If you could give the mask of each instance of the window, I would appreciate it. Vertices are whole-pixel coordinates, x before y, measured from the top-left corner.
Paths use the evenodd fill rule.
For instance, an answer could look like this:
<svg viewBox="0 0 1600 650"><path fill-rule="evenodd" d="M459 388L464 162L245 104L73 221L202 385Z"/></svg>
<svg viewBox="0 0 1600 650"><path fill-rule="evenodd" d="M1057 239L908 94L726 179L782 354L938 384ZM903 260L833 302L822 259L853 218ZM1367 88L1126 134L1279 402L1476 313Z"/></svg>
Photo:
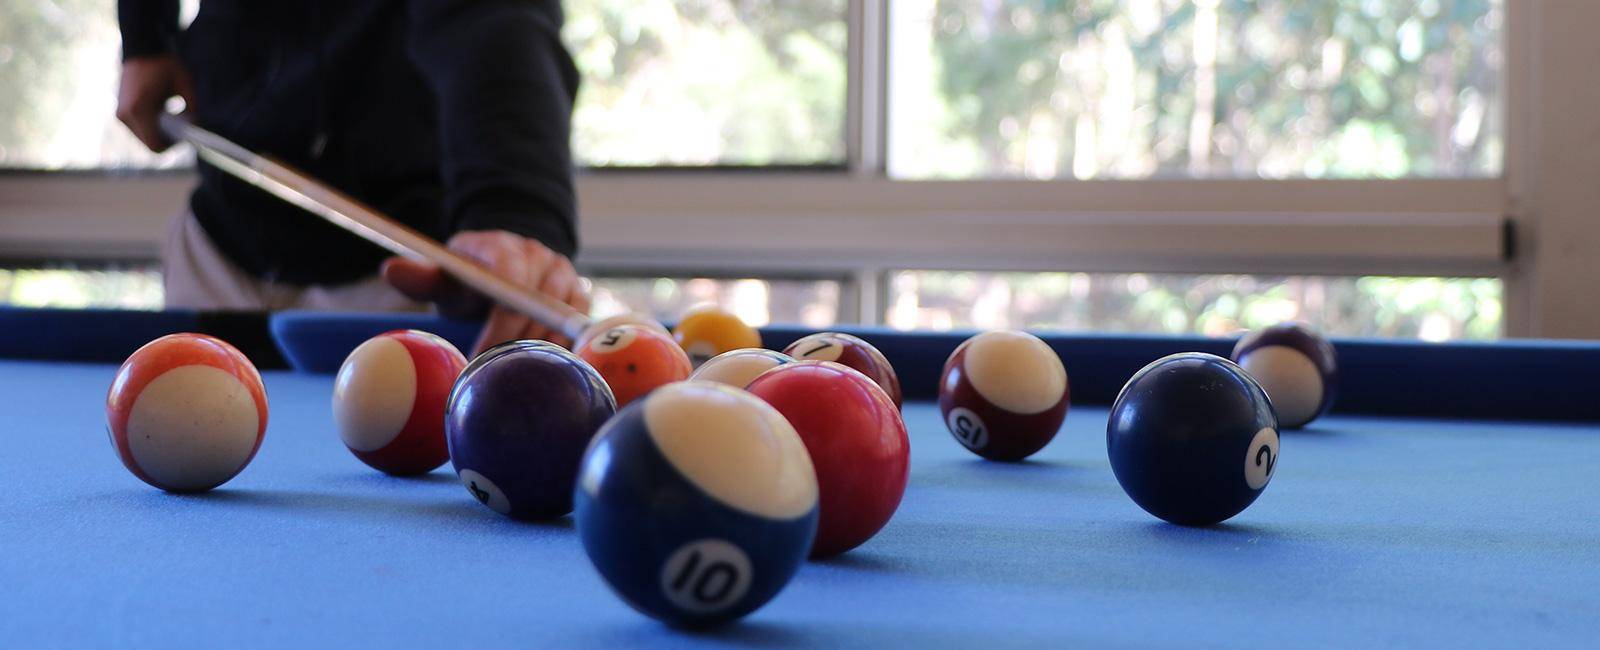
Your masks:
<svg viewBox="0 0 1600 650"><path fill-rule="evenodd" d="M158 309L162 307L163 294L159 264L151 263L83 266L67 264L16 268L0 268L0 305L12 305L21 307Z"/></svg>
<svg viewBox="0 0 1600 650"><path fill-rule="evenodd" d="M824 329L839 322L844 281L827 279L670 277L599 275L592 280L593 312L598 318L622 312L631 307L667 321L675 320L691 307L712 302L739 315L745 321L758 326L774 323L793 323ZM159 263L121 263L82 265L64 263L6 268L0 268L0 304L20 307L162 309L163 291Z"/></svg>
<svg viewBox="0 0 1600 650"><path fill-rule="evenodd" d="M673 321L695 305L714 303L736 314L747 323L758 326L774 323L800 324L822 329L840 321L841 295L844 283L839 280L743 278L728 279L699 277L627 277L599 275L593 281L594 315L603 317L631 310L646 312L664 321Z"/></svg>
<svg viewBox="0 0 1600 650"><path fill-rule="evenodd" d="M0 168L64 169L181 166L190 164L187 151L174 150L162 155L153 154L138 143L114 117L120 58L120 39L115 16L115 3L101 0L10 0L0 4L0 109Z"/></svg>
<svg viewBox="0 0 1600 650"><path fill-rule="evenodd" d="M613 0L570 0L564 36L585 80L574 115L573 147L580 164L598 166L843 166L845 155L847 0L788 3L756 3L727 0L624 2ZM0 4L0 89L0 168L60 169L185 166L192 163L187 150L152 155L114 119L120 48L114 3L101 0L16 0ZM189 16L195 3L185 2Z"/></svg>
<svg viewBox="0 0 1600 650"><path fill-rule="evenodd" d="M1502 217L1510 211L1520 234L1536 218L1509 194L1527 179L1506 177L1507 148L1518 149L1516 171L1547 165L1527 143L1560 141L1538 117L1575 99L1520 72L1564 80L1579 63L1546 66L1566 50L1539 50L1563 16L1591 16L1593 10L1502 0L820 0L809 2L566 0L564 39L584 77L574 116L573 148L580 165L605 169L712 168L731 174L583 174L577 181L586 222L585 254L633 274L596 279L596 305L601 315L624 302L669 317L698 302L719 302L755 322L797 322L816 327L859 320L922 328L1007 326L1121 331L1217 333L1283 316L1317 321L1336 334L1448 339L1501 337L1506 303L1531 312L1542 303L1504 294L1546 284L1548 257L1510 284L1488 277L1511 271ZM185 156L150 156L114 121L118 42L113 4L102 0L18 0L0 4L0 90L0 158L0 168L66 169L182 166ZM173 212L176 180L58 174L41 190L22 175L0 176L0 244L26 258L153 255L159 232L144 240L124 211L153 224ZM782 239L783 253L768 257L719 236L814 218L860 225L850 249L893 253L842 254L825 239ZM1022 260L1007 242L1052 241L1057 232L1074 252L1114 244L1116 253L1082 258L1040 250ZM1196 272L1269 270L1350 276L1173 275L1093 272L1143 269ZM1210 238L1201 252L1161 225L1176 223ZM974 233L1002 244L946 256ZM105 226L109 234L76 243L71 228ZM1090 271L1041 273L967 273L962 268ZM1427 251L1394 245L1396 234L1426 239ZM752 168L807 169L824 173L748 175ZM1303 226L1339 231L1325 246ZM1260 223L1248 236L1233 237L1225 228ZM1509 321L1548 329L1549 316ZM1356 277L1364 273L1408 273L1423 277ZM1121 306L1095 312L1096 300Z"/></svg>
<svg viewBox="0 0 1600 650"><path fill-rule="evenodd" d="M1433 341L1500 338L1502 331L1502 281L1480 278L1295 276L1075 273L1009 273L909 270L892 273L888 279L887 324L898 329L1009 328L1223 336L1288 320L1304 320L1335 336L1413 338Z"/></svg>
<svg viewBox="0 0 1600 650"><path fill-rule="evenodd" d="M566 40L584 78L575 111L573 145L578 161L589 166L666 166L844 165L845 152L847 0L813 0L805 2L747 2L735 0L664 1L574 0L567 2Z"/></svg>
<svg viewBox="0 0 1600 650"><path fill-rule="evenodd" d="M1399 2L1364 0L1119 0L1044 3L1015 0L898 0L890 4L889 171L901 178L1097 178L1210 177L1317 178L1483 177L1500 175L1504 135L1504 0L1419 0Z"/></svg>

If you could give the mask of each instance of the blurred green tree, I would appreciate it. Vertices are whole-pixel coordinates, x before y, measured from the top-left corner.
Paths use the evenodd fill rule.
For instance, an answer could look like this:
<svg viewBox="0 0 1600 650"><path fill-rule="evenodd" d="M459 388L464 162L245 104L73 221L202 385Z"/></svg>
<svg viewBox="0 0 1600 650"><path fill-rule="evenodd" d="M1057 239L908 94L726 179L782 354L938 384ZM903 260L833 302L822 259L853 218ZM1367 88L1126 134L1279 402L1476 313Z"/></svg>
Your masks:
<svg viewBox="0 0 1600 650"><path fill-rule="evenodd" d="M0 8L0 90L0 153L0 166L34 159L60 127L60 113L74 91L73 59L81 43L87 38L102 36L98 31L102 22L88 17L104 13L109 3L99 0L7 0Z"/></svg>
<svg viewBox="0 0 1600 650"><path fill-rule="evenodd" d="M926 17L945 117L933 132L913 135L928 150L945 150L946 156L921 157L913 144L902 168L910 176L1317 177L1490 176L1500 174L1502 153L1503 0L1415 0L1388 2L1362 0L936 0Z"/></svg>
<svg viewBox="0 0 1600 650"><path fill-rule="evenodd" d="M847 0L783 3L742 0L645 0L586 0L567 3L566 39L585 77L576 109L573 146L582 163L599 166L703 165L841 165L844 161L846 76Z"/></svg>

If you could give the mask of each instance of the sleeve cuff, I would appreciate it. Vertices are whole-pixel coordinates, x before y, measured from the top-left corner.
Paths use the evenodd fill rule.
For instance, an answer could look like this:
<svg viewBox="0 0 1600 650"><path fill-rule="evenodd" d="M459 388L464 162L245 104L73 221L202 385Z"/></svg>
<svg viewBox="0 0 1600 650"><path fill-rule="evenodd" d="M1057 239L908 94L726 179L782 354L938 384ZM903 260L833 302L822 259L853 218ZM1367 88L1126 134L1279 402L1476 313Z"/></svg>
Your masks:
<svg viewBox="0 0 1600 650"><path fill-rule="evenodd" d="M178 32L179 4L176 0L119 0L117 8L119 26L122 38L122 60L170 54L176 51L176 41Z"/></svg>
<svg viewBox="0 0 1600 650"><path fill-rule="evenodd" d="M128 40L126 36L122 48L122 61L127 61L131 59L151 57L171 54L176 50L170 39L148 39Z"/></svg>

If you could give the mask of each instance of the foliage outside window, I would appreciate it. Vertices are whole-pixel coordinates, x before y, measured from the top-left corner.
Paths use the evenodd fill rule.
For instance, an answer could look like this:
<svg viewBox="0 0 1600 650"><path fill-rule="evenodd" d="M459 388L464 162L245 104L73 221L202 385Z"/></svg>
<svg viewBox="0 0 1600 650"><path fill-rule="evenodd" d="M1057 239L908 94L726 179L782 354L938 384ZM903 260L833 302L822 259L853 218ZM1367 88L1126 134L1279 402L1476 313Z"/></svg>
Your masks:
<svg viewBox="0 0 1600 650"><path fill-rule="evenodd" d="M602 317L630 310L648 313L663 321L675 321L691 308L703 304L715 304L727 309L749 324L760 326L773 323L798 324L816 328L825 328L838 322L843 285L835 280L743 278L739 279L651 277L600 277L593 280L594 316Z"/></svg>
<svg viewBox="0 0 1600 650"><path fill-rule="evenodd" d="M846 52L848 31L845 0L818 0L803 2L748 2L733 0L576 0L567 2L566 39L584 78L574 117L574 149L581 163L592 166L843 165L845 153Z"/></svg>
<svg viewBox="0 0 1600 650"><path fill-rule="evenodd" d="M1357 337L1484 340L1500 338L1503 328L1503 285L1499 279L1471 278L1212 275L1120 273L1012 273L937 271L899 271L889 277L887 324L898 329L1004 328L1224 336L1289 320L1305 320L1331 335Z"/></svg>
<svg viewBox="0 0 1600 650"><path fill-rule="evenodd" d="M1504 0L1111 0L1040 2L1025 0L896 0L891 6L890 174L908 178L1026 177L1030 178L1285 177L1329 178L1492 177L1501 173L1504 142Z"/></svg>
<svg viewBox="0 0 1600 650"><path fill-rule="evenodd" d="M111 308L149 310L161 309L163 302L163 291L159 264L134 264L93 268L80 268L70 265L60 265L47 267L0 269L0 305L24 307L74 308Z"/></svg>
<svg viewBox="0 0 1600 650"><path fill-rule="evenodd" d="M190 164L186 147L161 155L153 154L136 141L114 117L120 58L120 39L115 17L115 3L104 0L8 0L0 5L0 90L0 168L71 169L75 168L170 167Z"/></svg>
<svg viewBox="0 0 1600 650"><path fill-rule="evenodd" d="M587 166L704 165L843 165L844 159L847 33L846 0L793 3L755 3L726 0L667 1L573 0L565 3L568 19L564 35L584 78L575 112L573 146L579 163ZM113 2L102 0L8 0L0 5L0 87L9 91L0 95L0 167L50 169L178 167L191 163L186 147L160 156L147 152L114 118L121 46Z"/></svg>

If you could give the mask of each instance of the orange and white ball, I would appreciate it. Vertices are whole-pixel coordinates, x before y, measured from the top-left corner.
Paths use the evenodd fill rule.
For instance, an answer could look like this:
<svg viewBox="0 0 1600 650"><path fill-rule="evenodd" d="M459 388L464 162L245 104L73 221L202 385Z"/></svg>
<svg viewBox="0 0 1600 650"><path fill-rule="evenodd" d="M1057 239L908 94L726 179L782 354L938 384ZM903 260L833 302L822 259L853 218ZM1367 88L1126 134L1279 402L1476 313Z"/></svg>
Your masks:
<svg viewBox="0 0 1600 650"><path fill-rule="evenodd" d="M233 346L207 335L184 333L161 337L136 350L120 368L107 396L107 420L109 437L121 461L136 477L153 486L172 492L199 492L215 488L236 476L254 457L263 439L268 417L267 397L260 375L251 362Z"/></svg>
<svg viewBox="0 0 1600 650"><path fill-rule="evenodd" d="M369 339L349 354L336 377L333 398L333 411L343 443L357 458L373 468L393 475L415 475L433 470L449 459L444 430L444 412L453 384L467 363L462 353L441 337L417 330L395 330Z"/></svg>
<svg viewBox="0 0 1600 650"><path fill-rule="evenodd" d="M620 408L662 386L687 379L692 371L689 358L673 339L646 326L623 324L589 338L585 344L576 350L577 356L595 368L610 388Z"/></svg>
<svg viewBox="0 0 1600 650"><path fill-rule="evenodd" d="M638 312L624 312L596 321L585 328L575 340L571 349L576 352L582 349L595 336L606 332L618 326L627 324L638 325L670 337L671 333L660 321L649 315Z"/></svg>

